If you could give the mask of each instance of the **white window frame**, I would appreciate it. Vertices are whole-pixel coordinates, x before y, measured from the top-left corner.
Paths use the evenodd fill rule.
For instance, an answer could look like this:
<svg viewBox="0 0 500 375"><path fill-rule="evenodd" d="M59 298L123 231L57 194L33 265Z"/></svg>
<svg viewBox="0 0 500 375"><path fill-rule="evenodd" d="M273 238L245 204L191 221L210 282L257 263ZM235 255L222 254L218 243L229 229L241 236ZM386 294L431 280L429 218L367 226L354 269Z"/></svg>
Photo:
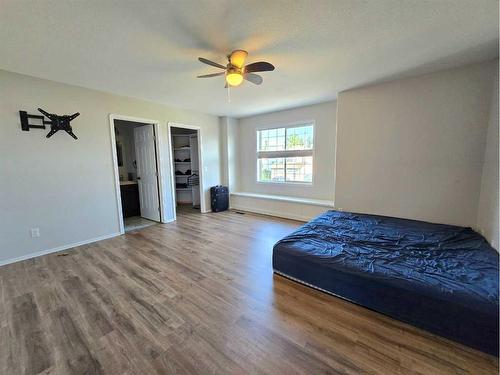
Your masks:
<svg viewBox="0 0 500 375"><path fill-rule="evenodd" d="M269 126L264 126L257 128L255 133L256 149L256 182L259 184L288 185L310 187L314 185L315 176L316 144L316 125L314 120L307 120L303 121L285 124ZM312 156L312 178L311 182L293 181L259 181L259 159L264 158L276 158L297 157L301 157L304 156ZM259 131L278 129L283 128L288 129L306 126L310 126L309 125L313 127L313 148L309 150L292 150L270 151L259 151ZM285 143L286 141L286 129L285 131ZM285 168L285 180L286 178L286 166Z"/></svg>

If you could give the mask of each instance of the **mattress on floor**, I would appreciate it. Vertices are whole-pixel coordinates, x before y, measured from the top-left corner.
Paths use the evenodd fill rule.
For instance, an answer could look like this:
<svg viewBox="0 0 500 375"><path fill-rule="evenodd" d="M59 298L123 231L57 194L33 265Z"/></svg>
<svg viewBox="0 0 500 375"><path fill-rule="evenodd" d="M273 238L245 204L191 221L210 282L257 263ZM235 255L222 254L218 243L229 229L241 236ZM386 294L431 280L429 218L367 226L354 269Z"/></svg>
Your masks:
<svg viewBox="0 0 500 375"><path fill-rule="evenodd" d="M333 211L328 211L298 229L275 244L273 251L273 267L275 271L410 324L491 354L498 356L499 260L498 254L481 235L468 228L381 216Z"/></svg>

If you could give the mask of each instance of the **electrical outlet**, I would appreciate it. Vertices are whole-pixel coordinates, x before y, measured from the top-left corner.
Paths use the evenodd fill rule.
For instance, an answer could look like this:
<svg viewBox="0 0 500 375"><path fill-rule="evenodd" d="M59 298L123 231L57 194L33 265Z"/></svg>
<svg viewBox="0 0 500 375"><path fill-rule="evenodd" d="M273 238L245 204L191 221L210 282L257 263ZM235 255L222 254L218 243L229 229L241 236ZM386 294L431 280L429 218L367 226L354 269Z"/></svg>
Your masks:
<svg viewBox="0 0 500 375"><path fill-rule="evenodd" d="M38 227L34 228L31 228L30 230L31 236L32 238L36 238L40 237L40 231Z"/></svg>

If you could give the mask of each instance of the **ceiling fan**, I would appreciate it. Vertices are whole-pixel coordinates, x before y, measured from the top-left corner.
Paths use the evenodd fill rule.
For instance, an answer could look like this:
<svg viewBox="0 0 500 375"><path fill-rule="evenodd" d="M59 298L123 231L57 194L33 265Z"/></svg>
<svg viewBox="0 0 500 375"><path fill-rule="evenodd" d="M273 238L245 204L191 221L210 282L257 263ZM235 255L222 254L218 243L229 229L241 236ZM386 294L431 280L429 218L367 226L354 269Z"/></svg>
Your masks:
<svg viewBox="0 0 500 375"><path fill-rule="evenodd" d="M240 85L244 79L259 86L263 82L263 78L259 75L254 73L259 72L272 71L276 68L271 63L263 61L251 63L247 65L244 65L248 52L243 50L235 50L228 55L228 64L225 66L207 59L200 57L198 58L200 62L225 70L223 72L201 75L197 76L197 78L207 78L225 75L226 85L225 87L235 87Z"/></svg>

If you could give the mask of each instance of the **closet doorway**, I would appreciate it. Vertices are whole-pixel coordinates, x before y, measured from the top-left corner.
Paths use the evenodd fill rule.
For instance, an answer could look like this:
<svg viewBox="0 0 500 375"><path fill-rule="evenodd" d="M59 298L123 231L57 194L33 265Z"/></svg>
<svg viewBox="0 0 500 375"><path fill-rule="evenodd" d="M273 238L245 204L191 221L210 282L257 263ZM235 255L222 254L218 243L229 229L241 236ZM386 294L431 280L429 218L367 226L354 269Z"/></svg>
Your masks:
<svg viewBox="0 0 500 375"><path fill-rule="evenodd" d="M197 127L179 124L169 123L169 138L170 144L172 179L173 201L173 205L175 208L175 216L185 214L193 214L200 213L204 206L202 183L201 137L200 129Z"/></svg>

